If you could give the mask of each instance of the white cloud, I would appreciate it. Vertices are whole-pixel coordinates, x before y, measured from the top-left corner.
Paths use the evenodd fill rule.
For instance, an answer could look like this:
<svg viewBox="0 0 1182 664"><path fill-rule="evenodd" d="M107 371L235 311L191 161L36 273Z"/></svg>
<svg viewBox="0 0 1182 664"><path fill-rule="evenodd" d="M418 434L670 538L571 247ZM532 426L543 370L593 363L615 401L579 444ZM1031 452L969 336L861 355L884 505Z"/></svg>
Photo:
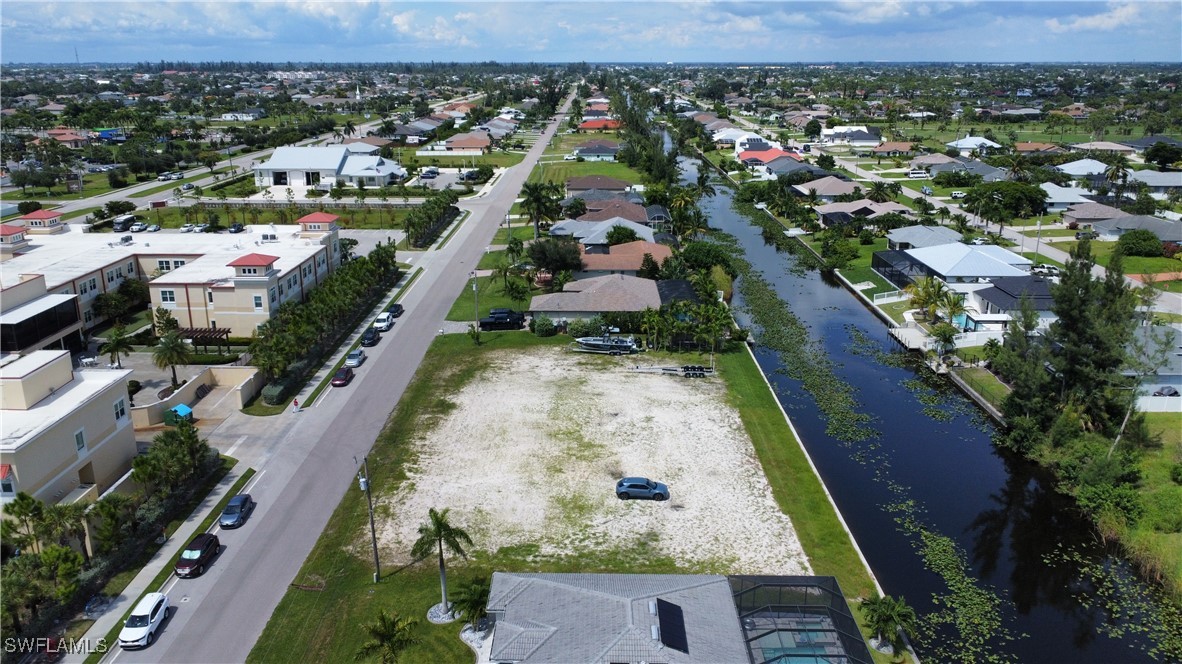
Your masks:
<svg viewBox="0 0 1182 664"><path fill-rule="evenodd" d="M390 24L398 33L403 35L408 34L414 29L415 12L413 11L404 12L390 16Z"/></svg>
<svg viewBox="0 0 1182 664"><path fill-rule="evenodd" d="M860 2L852 0L838 1L835 15L846 23L869 24L876 24L906 17L910 14L905 7L906 3L900 0L889 0L881 2Z"/></svg>
<svg viewBox="0 0 1182 664"><path fill-rule="evenodd" d="M1055 17L1044 22L1047 28L1053 32L1058 33L1094 30L1101 31L1112 31L1136 23L1140 17L1140 7L1132 3L1109 3L1107 11L1089 16L1082 16L1074 15L1064 22Z"/></svg>

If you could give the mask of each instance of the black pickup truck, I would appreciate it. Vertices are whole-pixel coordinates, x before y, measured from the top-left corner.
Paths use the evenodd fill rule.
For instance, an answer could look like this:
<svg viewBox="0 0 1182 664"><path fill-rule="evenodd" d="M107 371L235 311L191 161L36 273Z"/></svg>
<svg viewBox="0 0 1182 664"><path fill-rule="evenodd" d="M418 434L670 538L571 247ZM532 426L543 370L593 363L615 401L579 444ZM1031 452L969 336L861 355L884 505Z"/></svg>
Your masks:
<svg viewBox="0 0 1182 664"><path fill-rule="evenodd" d="M479 327L482 331L497 330L519 330L525 325L525 317L523 313L518 312L507 309L492 309L489 316L479 320Z"/></svg>

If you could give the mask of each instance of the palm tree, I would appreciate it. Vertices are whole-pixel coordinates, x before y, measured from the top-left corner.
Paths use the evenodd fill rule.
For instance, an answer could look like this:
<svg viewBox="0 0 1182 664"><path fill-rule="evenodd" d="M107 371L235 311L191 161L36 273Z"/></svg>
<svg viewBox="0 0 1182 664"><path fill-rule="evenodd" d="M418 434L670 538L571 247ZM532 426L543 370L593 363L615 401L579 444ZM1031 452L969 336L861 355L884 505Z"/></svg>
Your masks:
<svg viewBox="0 0 1182 664"><path fill-rule="evenodd" d="M872 181L866 194L866 198L877 203L884 203L891 200L901 192L902 188L899 182L889 182L882 180Z"/></svg>
<svg viewBox="0 0 1182 664"><path fill-rule="evenodd" d="M922 311L929 320L933 318L947 290L946 284L942 281L929 277L921 277L903 289L910 294L912 306Z"/></svg>
<svg viewBox="0 0 1182 664"><path fill-rule="evenodd" d="M955 291L947 290L941 297L939 303L939 308L946 321L953 325L956 317L965 313L964 298L962 294Z"/></svg>
<svg viewBox="0 0 1182 664"><path fill-rule="evenodd" d="M419 639L412 633L418 624L417 620L400 617L396 612L389 613L383 609L379 613L376 621L362 627L371 638L356 651L355 660L362 661L376 655L382 664L395 664L400 654L409 646L419 644Z"/></svg>
<svg viewBox="0 0 1182 664"><path fill-rule="evenodd" d="M1009 159L1009 166L1007 170L1007 177L1012 181L1019 182L1023 182L1029 179L1030 175L1030 167L1025 157L1021 155L1016 155Z"/></svg>
<svg viewBox="0 0 1182 664"><path fill-rule="evenodd" d="M478 629L480 622L487 614L487 606L490 593L490 581L486 576L468 581L459 588L453 607L456 614L464 619L474 630Z"/></svg>
<svg viewBox="0 0 1182 664"><path fill-rule="evenodd" d="M466 559L465 545L471 546L472 540L464 530L451 525L448 520L449 509L446 508L440 511L430 507L428 521L419 527L419 539L413 544L411 554L417 559L425 558L437 549L441 583L442 606L445 611L450 607L447 598L446 573L444 554L444 547Z"/></svg>
<svg viewBox="0 0 1182 664"><path fill-rule="evenodd" d="M905 603L904 599L895 599L888 595L880 598L872 598L862 601L862 610L867 626L880 641L886 641L891 645L892 655L896 655L905 645L904 639L905 634L914 632L917 621L915 611Z"/></svg>
<svg viewBox="0 0 1182 664"><path fill-rule="evenodd" d="M152 353L154 365L161 369L171 369L172 377L172 386L174 390L179 386L176 370L177 364L188 364L191 360L193 353L193 348L174 331L166 334L160 338Z"/></svg>
<svg viewBox="0 0 1182 664"><path fill-rule="evenodd" d="M716 194L716 190L710 182L710 174L704 164L698 168L695 189L696 195L698 199L709 196L711 197Z"/></svg>
<svg viewBox="0 0 1182 664"><path fill-rule="evenodd" d="M63 546L69 546L71 538L77 540L85 562L89 564L90 557L85 544L86 532L84 522L88 505L83 503L61 503L45 506L42 521L44 525L46 537Z"/></svg>
<svg viewBox="0 0 1182 664"><path fill-rule="evenodd" d="M125 326L120 324L111 328L107 334L105 343L100 347L99 352L106 355L109 355L111 364L116 364L121 370L121 356L128 356L134 348L131 336L128 334Z"/></svg>
<svg viewBox="0 0 1182 664"><path fill-rule="evenodd" d="M559 197L561 190L556 183L548 182L528 182L523 185L521 192L523 199L521 203L521 209L525 211L534 227L534 240L540 236L540 220L556 220L562 213Z"/></svg>
<svg viewBox="0 0 1182 664"><path fill-rule="evenodd" d="M346 121L341 129L341 133L345 136L351 137L357 133L357 129L354 121L350 119Z"/></svg>
<svg viewBox="0 0 1182 664"><path fill-rule="evenodd" d="M1105 171L1104 176L1106 181L1115 185L1115 204L1119 206L1121 200L1127 183L1130 172L1127 156L1119 155L1115 159L1108 167Z"/></svg>

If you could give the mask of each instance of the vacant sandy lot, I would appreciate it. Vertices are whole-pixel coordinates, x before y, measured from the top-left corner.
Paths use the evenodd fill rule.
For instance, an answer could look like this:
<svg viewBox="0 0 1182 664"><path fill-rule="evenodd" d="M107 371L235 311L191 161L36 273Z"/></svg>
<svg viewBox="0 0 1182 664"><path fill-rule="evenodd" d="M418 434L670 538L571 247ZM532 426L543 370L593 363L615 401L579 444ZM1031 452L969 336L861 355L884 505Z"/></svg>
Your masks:
<svg viewBox="0 0 1182 664"><path fill-rule="evenodd" d="M737 413L725 404L725 390L720 379L689 379L631 371L633 365L646 359L592 356L555 348L495 355L492 368L451 398L457 407L434 429L417 441L421 456L399 494L381 499L378 534L384 558L404 562L430 507L451 507L452 522L471 533L476 548L491 551L507 546L535 543L542 554L576 553L590 549L626 549L642 539L658 551L697 571L757 574L811 574L789 518L778 509ZM614 494L614 481L624 475L647 476L669 484L671 501L618 501Z"/></svg>

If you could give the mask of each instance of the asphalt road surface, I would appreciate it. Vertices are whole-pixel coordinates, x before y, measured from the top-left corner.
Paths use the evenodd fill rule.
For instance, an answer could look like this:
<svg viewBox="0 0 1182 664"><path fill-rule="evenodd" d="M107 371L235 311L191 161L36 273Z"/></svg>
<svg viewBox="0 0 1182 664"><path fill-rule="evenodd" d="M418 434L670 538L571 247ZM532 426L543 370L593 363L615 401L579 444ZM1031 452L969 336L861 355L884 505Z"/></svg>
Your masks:
<svg viewBox="0 0 1182 664"><path fill-rule="evenodd" d="M272 418L264 434L246 432L228 452L260 471L249 491L259 505L246 525L234 531L217 531L225 549L203 577L170 581L168 592L174 611L153 646L142 651L112 652L104 662L189 662L206 664L243 662L346 491L357 491L358 462L369 450L390 413L408 385L452 303L459 294L556 128L556 121L549 126L522 163L505 171L489 193L459 205L472 213L446 247L415 262L425 270L402 300L407 311L376 347L366 349L369 358L349 387L330 389L314 407L290 417ZM233 438L233 431L218 433Z"/></svg>

